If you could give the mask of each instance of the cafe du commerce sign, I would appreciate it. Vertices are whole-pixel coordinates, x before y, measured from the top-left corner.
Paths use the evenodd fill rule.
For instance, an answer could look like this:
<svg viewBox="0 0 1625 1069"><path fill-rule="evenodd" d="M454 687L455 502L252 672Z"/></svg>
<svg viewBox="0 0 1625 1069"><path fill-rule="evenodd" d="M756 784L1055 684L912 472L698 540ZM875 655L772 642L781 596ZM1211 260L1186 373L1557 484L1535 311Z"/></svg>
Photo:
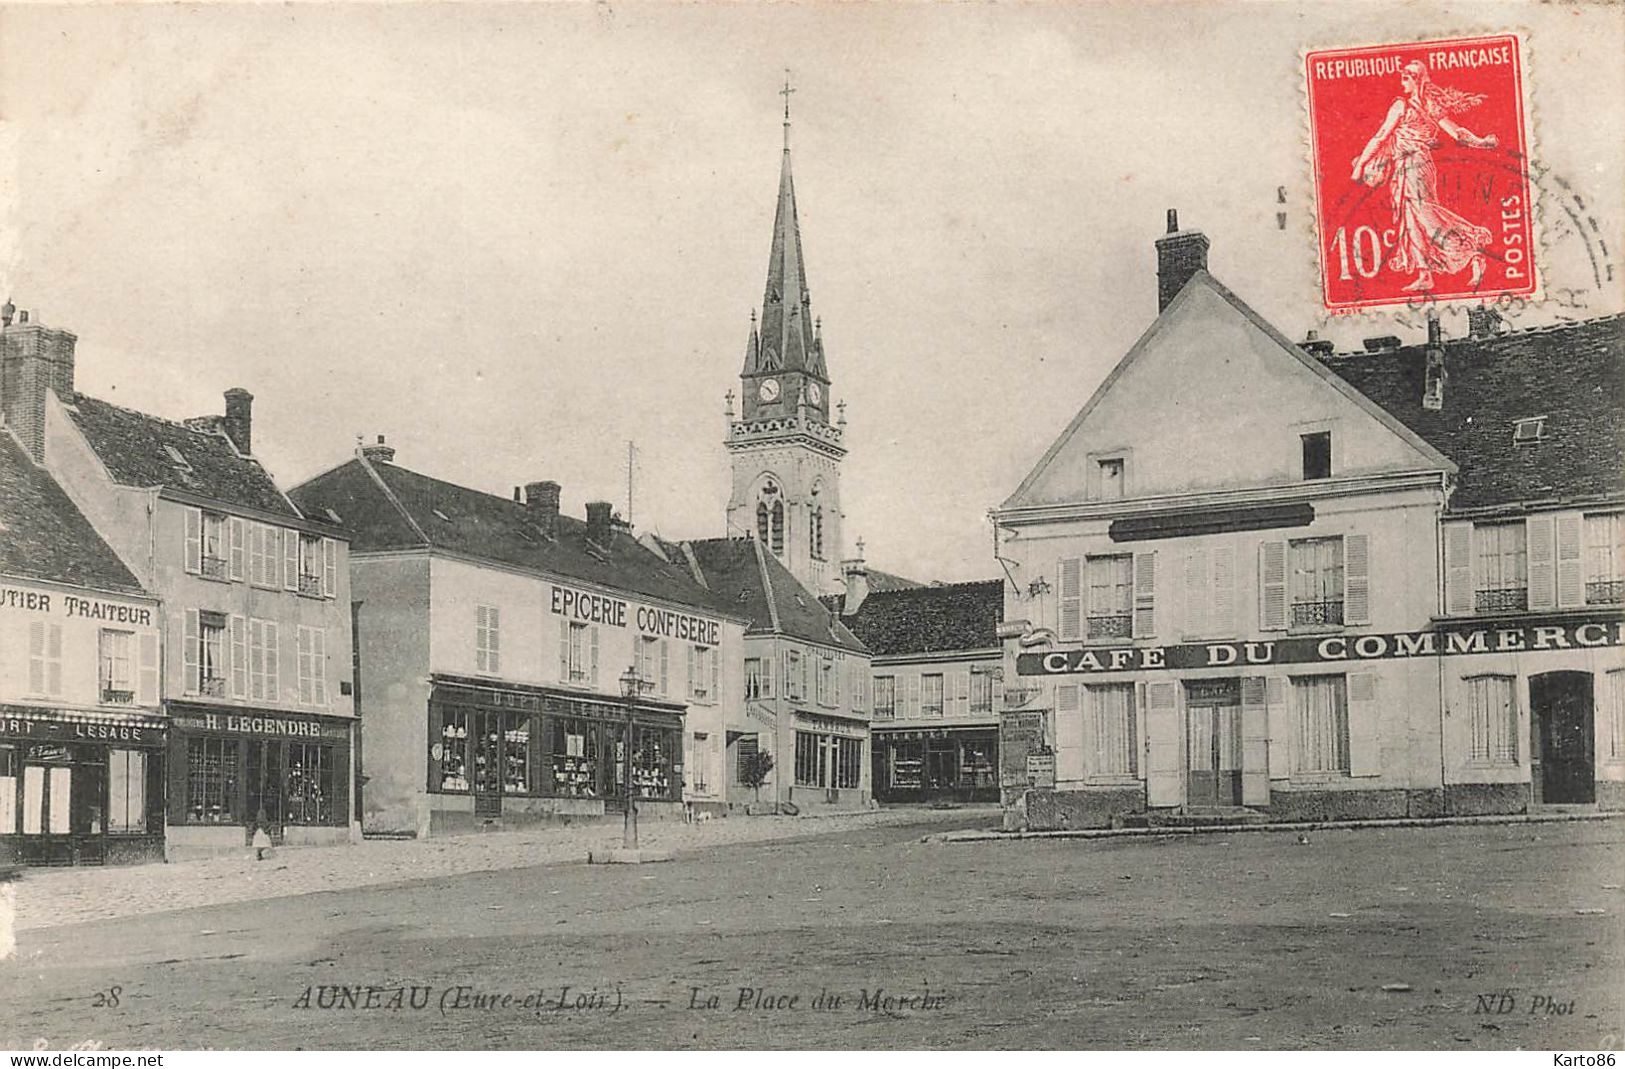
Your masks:
<svg viewBox="0 0 1625 1069"><path fill-rule="evenodd" d="M1404 658L1585 649L1625 645L1625 621L1594 622L1492 627L1463 630L1284 638L1273 640L1138 647L1093 648L1024 653L1017 656L1017 674L1026 676L1193 669L1290 664L1329 663Z"/></svg>

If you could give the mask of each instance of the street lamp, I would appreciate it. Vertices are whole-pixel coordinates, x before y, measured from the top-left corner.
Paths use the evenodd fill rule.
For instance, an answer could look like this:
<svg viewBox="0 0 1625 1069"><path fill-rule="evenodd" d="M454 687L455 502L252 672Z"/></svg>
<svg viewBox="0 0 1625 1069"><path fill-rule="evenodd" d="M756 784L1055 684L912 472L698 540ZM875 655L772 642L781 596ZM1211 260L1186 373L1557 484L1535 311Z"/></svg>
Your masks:
<svg viewBox="0 0 1625 1069"><path fill-rule="evenodd" d="M629 851L638 850L638 839L636 803L632 785L632 766L634 712L636 700L646 684L637 671L635 666L630 666L620 677L621 690L626 703L626 713L623 764L623 785L625 792L625 811L623 817L623 848Z"/></svg>

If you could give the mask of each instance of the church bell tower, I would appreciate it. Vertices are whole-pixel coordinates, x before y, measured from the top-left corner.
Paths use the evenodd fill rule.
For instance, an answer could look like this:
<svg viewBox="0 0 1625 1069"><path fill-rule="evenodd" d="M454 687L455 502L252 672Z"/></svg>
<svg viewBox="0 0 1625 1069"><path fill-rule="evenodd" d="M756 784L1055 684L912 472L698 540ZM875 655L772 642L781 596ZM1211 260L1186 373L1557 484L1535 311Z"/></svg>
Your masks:
<svg viewBox="0 0 1625 1069"><path fill-rule="evenodd" d="M729 434L726 442L732 466L732 489L727 512L727 532L756 538L816 595L841 590L842 518L839 479L845 416L831 423L832 398L819 321L813 316L803 259L791 171L789 96L793 89L785 83L784 138L776 215L760 320L753 311L740 383L739 411L736 419L732 392L728 402Z"/></svg>

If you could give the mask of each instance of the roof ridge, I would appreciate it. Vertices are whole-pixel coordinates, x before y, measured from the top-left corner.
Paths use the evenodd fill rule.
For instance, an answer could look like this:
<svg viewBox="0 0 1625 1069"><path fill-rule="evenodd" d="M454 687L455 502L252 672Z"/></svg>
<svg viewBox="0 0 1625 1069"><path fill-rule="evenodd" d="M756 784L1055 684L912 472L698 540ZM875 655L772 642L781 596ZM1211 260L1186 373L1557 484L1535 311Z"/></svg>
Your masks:
<svg viewBox="0 0 1625 1069"><path fill-rule="evenodd" d="M764 589L765 598L773 631L777 632L782 631L776 603L776 598L761 542L756 539L749 539L750 544L754 552Z"/></svg>
<svg viewBox="0 0 1625 1069"><path fill-rule="evenodd" d="M423 529L378 472L373 467L371 462L364 453L353 458L378 486L386 498L426 546L433 546L434 542ZM418 473L402 468L412 474Z"/></svg>
<svg viewBox="0 0 1625 1069"><path fill-rule="evenodd" d="M73 391L73 400L63 402L70 405L83 401L88 401L150 421L159 423L205 437L219 437L231 441L220 426L204 429L192 426L185 420L210 418L224 420L224 415L208 414L180 419L174 419L116 403L79 391ZM239 453L245 459L255 459L249 456Z"/></svg>

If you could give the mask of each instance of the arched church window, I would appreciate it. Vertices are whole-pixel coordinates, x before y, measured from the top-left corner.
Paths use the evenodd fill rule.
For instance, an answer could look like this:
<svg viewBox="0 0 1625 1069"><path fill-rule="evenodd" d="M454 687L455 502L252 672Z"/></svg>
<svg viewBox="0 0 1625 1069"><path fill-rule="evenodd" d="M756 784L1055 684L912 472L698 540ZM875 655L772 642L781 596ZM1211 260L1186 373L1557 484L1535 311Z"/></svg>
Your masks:
<svg viewBox="0 0 1625 1069"><path fill-rule="evenodd" d="M770 523L770 516L768 507L765 502L759 502L757 508L757 535L758 541L765 545L769 543Z"/></svg>
<svg viewBox="0 0 1625 1069"><path fill-rule="evenodd" d="M775 501L772 506L771 515L770 549L777 556L782 556L784 552L785 538L785 513L783 501Z"/></svg>

